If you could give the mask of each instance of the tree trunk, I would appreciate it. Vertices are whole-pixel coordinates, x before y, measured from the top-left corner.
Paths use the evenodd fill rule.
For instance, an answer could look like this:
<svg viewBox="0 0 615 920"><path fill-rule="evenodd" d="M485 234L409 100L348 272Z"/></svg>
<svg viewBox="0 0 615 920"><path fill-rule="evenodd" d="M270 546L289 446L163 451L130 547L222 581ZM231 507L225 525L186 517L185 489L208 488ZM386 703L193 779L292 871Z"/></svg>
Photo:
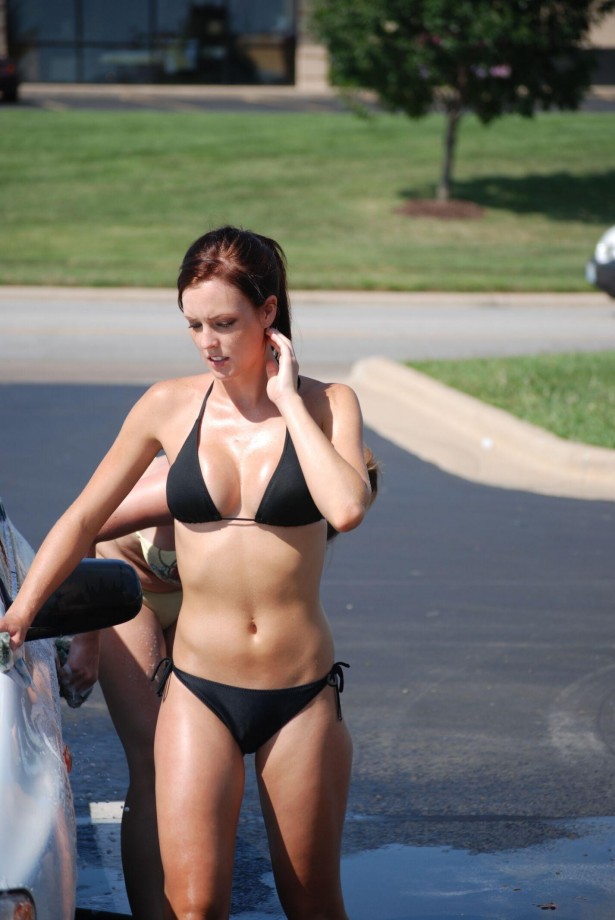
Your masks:
<svg viewBox="0 0 615 920"><path fill-rule="evenodd" d="M0 57L8 57L8 39L7 16L7 7L6 0L0 0Z"/></svg>
<svg viewBox="0 0 615 920"><path fill-rule="evenodd" d="M437 192L437 199L443 201L448 201L451 196L451 184L453 167L457 137L457 131L462 112L460 106L456 105L446 108L446 121L444 145L444 156L441 177Z"/></svg>

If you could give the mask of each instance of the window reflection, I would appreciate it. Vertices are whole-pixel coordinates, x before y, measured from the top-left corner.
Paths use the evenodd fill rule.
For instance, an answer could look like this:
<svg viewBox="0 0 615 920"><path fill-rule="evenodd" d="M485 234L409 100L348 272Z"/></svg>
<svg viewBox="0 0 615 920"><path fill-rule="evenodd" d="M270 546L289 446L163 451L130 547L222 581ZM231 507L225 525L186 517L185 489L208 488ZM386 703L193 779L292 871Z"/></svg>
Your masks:
<svg viewBox="0 0 615 920"><path fill-rule="evenodd" d="M8 0L12 47L25 81L60 82L83 82L232 84L251 83L289 84L294 82L294 66L296 21L294 0L125 0L35 0Z"/></svg>

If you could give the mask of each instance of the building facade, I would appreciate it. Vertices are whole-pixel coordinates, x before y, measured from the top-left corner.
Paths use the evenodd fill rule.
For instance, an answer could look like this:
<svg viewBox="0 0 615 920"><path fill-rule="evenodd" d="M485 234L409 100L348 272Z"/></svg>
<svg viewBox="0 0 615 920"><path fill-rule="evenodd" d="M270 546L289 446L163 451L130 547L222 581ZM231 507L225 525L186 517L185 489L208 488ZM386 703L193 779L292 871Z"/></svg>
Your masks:
<svg viewBox="0 0 615 920"><path fill-rule="evenodd" d="M5 0L9 50L18 60L22 80L29 82L92 83L271 84L294 84L297 37L297 5L295 0L134 0Z"/></svg>
<svg viewBox="0 0 615 920"><path fill-rule="evenodd" d="M294 85L303 89L322 90L328 87L328 63L325 49L310 37L308 24L310 0L0 0L0 56L7 52L17 59L21 79L26 82L65 83L134 83L222 85L245 84ZM595 84L615 88L615 14L609 15L591 32L589 42L597 57Z"/></svg>
<svg viewBox="0 0 615 920"><path fill-rule="evenodd" d="M615 87L615 13L611 13L602 20L600 24L592 29L589 36L589 43L593 50L596 60L596 68L594 72L594 82L596 86Z"/></svg>

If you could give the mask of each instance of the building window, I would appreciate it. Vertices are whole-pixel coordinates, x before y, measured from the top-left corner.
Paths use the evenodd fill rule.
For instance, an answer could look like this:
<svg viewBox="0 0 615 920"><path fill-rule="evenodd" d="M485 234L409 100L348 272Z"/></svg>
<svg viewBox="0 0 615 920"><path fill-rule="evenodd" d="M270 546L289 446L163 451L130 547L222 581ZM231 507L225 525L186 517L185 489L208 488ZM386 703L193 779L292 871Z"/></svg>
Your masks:
<svg viewBox="0 0 615 920"><path fill-rule="evenodd" d="M18 59L22 80L47 82L192 83L198 84L293 83L296 40L295 0L191 0L53 0L8 0L11 52Z"/></svg>

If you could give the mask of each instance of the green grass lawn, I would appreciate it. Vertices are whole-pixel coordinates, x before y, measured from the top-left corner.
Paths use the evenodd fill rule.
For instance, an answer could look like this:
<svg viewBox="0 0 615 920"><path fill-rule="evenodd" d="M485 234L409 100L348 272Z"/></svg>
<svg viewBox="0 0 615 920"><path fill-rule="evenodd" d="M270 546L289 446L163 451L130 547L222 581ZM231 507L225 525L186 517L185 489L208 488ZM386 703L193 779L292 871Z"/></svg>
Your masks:
<svg viewBox="0 0 615 920"><path fill-rule="evenodd" d="M409 362L409 366L434 377L444 383L500 408L569 440L615 449L615 351L512 358L451 361Z"/></svg>
<svg viewBox="0 0 615 920"><path fill-rule="evenodd" d="M432 196L439 172L443 121L437 114L420 121L385 114L364 121L350 114L238 114L69 111L63 112L4 108L0 113L0 212L0 284L23 284L173 286L181 257L192 240L209 228L229 221L278 238L289 255L291 287L414 290L587 291L583 268L602 232L615 221L615 115L589 113L543 114L530 121L510 116L486 128L468 115L461 124L454 196L478 202L487 209L484 219L461 221L408 218L396 212L408 197Z"/></svg>

